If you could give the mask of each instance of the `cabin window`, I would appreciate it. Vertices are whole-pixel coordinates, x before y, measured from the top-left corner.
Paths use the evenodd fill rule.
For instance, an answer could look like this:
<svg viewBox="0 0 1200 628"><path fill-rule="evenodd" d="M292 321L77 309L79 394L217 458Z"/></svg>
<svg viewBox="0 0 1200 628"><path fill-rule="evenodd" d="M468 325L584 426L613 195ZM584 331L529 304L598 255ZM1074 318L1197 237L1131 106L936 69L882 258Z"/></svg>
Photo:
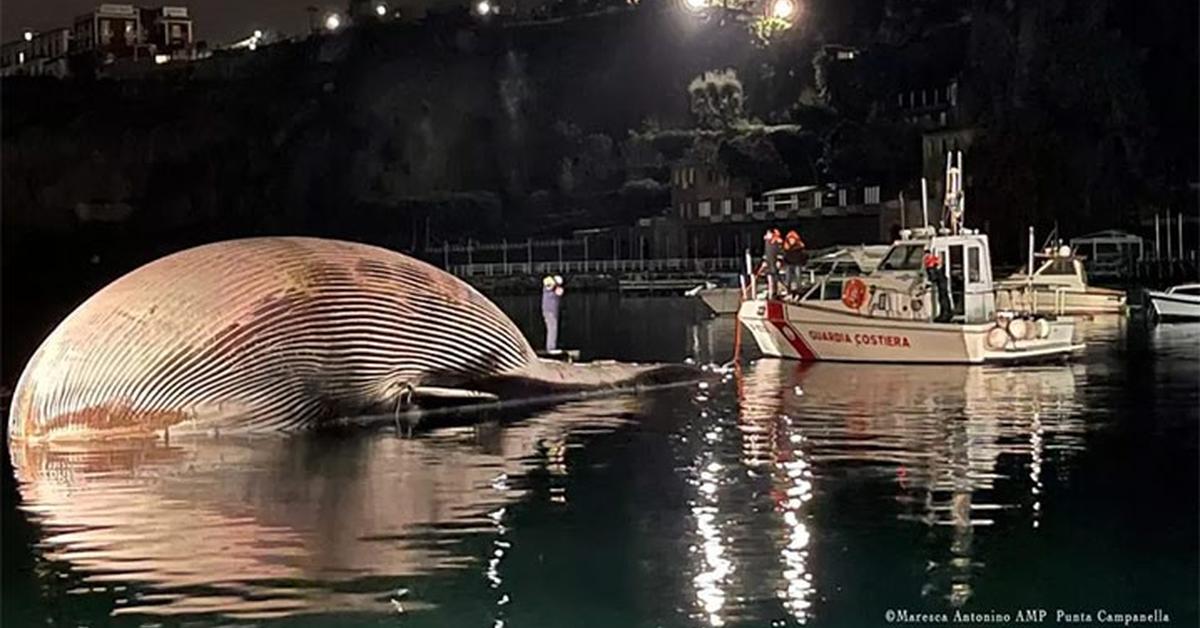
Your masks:
<svg viewBox="0 0 1200 628"><path fill-rule="evenodd" d="M967 274L969 283L976 283L980 282L980 251L978 247L970 247L968 250Z"/></svg>
<svg viewBox="0 0 1200 628"><path fill-rule="evenodd" d="M880 270L920 270L922 266L923 252L923 246L918 244L912 245L898 245L893 247L888 253L879 267Z"/></svg>
<svg viewBox="0 0 1200 628"><path fill-rule="evenodd" d="M1073 260L1067 259L1054 259L1042 273L1046 275L1075 275L1074 263Z"/></svg>
<svg viewBox="0 0 1200 628"><path fill-rule="evenodd" d="M1200 295L1200 287L1194 287L1191 286L1187 287L1180 287L1175 289L1171 294L1190 295Z"/></svg>

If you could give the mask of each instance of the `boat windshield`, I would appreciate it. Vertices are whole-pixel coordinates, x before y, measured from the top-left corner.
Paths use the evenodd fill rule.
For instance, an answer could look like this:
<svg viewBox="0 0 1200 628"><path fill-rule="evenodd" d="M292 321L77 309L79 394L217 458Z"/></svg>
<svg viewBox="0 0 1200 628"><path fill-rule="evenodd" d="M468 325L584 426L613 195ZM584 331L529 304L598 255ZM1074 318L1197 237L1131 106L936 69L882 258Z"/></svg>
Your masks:
<svg viewBox="0 0 1200 628"><path fill-rule="evenodd" d="M921 270L924 246L920 244L910 244L908 245L895 245L876 269L880 270Z"/></svg>
<svg viewBox="0 0 1200 628"><path fill-rule="evenodd" d="M1043 272L1046 275L1075 275L1074 261L1070 259L1059 258L1051 261Z"/></svg>

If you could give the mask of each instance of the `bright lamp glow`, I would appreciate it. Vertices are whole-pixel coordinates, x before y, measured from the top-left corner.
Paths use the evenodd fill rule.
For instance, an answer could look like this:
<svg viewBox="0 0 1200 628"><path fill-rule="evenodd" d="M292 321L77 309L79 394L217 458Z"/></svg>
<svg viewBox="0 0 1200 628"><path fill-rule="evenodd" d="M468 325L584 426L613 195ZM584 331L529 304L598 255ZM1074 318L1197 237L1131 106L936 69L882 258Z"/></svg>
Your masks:
<svg viewBox="0 0 1200 628"><path fill-rule="evenodd" d="M261 30L255 30L253 34L254 38L256 39L260 39L264 36Z"/></svg>
<svg viewBox="0 0 1200 628"><path fill-rule="evenodd" d="M384 3L380 3L376 5L375 10L377 16L382 17L386 16L387 12L387 7Z"/></svg>
<svg viewBox="0 0 1200 628"><path fill-rule="evenodd" d="M774 0L772 7L772 16L781 19L786 19L791 17L796 11L796 6L793 0Z"/></svg>
<svg viewBox="0 0 1200 628"><path fill-rule="evenodd" d="M341 21L340 16L335 13L327 16L325 20L325 26L327 30L332 31L336 30L341 26Z"/></svg>
<svg viewBox="0 0 1200 628"><path fill-rule="evenodd" d="M708 6L708 0L684 0L684 5L688 10L696 12L706 9Z"/></svg>
<svg viewBox="0 0 1200 628"><path fill-rule="evenodd" d="M479 15L484 16L489 15L493 10L491 3L487 0L481 0L476 6L476 10Z"/></svg>
<svg viewBox="0 0 1200 628"><path fill-rule="evenodd" d="M33 33L30 31L24 31L23 36L25 41L31 41L33 37Z"/></svg>

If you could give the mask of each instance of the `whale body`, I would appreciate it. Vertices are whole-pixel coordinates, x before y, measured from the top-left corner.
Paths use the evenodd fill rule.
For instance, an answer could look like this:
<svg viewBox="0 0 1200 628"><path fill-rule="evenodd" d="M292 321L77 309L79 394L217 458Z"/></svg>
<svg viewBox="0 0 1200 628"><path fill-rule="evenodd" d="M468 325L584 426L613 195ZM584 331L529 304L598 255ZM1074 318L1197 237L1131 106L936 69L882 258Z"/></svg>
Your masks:
<svg viewBox="0 0 1200 628"><path fill-rule="evenodd" d="M270 237L225 241L181 251L142 266L103 288L72 312L43 342L24 369L14 393L9 418L9 439L30 441L135 436L190 430L248 432L299 429L374 408L395 407L426 394L499 397L515 389L565 390L611 387L638 382L657 367L618 364L574 365L540 359L513 322L488 299L462 281L424 262L375 246L318 238Z"/></svg>

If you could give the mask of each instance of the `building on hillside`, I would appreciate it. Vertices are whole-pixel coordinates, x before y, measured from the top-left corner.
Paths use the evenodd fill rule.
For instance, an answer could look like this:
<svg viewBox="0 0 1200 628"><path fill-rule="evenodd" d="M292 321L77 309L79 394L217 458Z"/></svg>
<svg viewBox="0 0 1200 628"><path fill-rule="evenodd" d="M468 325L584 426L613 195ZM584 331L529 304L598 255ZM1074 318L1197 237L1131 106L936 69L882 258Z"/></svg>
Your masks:
<svg viewBox="0 0 1200 628"><path fill-rule="evenodd" d="M192 49L194 44L193 23L187 7L179 6L162 6L154 8L139 8L144 43L151 47L156 55L164 54L174 56L182 52L186 54Z"/></svg>
<svg viewBox="0 0 1200 628"><path fill-rule="evenodd" d="M67 59L71 38L70 30L65 27L37 33L29 31L19 40L3 44L0 48L0 76L48 76L63 77L67 75Z"/></svg>
<svg viewBox="0 0 1200 628"><path fill-rule="evenodd" d="M137 56L143 40L141 12L131 4L101 4L96 9L75 18L72 30L72 54L95 54L102 57L112 56L116 58Z"/></svg>
<svg viewBox="0 0 1200 628"><path fill-rule="evenodd" d="M722 166L686 159L673 165L671 183L671 210L663 217L641 221L656 257L719 257L739 254L746 249L759 251L763 234L767 228L796 229L811 246L890 241L893 223L900 219L898 207L888 210L879 186L825 185L794 186L766 191L757 196L751 195L749 182L728 175Z"/></svg>

